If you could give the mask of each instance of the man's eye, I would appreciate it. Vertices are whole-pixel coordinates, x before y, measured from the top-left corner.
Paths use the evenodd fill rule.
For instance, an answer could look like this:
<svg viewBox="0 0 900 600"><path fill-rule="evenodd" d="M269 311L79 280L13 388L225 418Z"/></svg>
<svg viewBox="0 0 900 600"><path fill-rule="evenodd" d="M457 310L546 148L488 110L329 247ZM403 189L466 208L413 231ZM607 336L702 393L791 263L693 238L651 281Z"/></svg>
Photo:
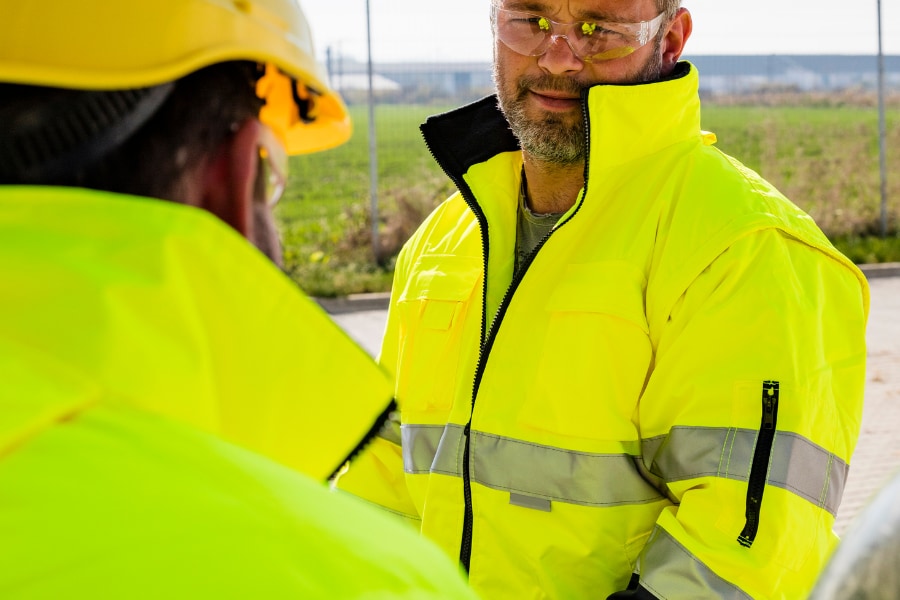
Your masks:
<svg viewBox="0 0 900 600"><path fill-rule="evenodd" d="M537 16L524 16L520 17L512 18L508 21L512 24L517 25L535 25L541 28L541 21L545 20L544 18Z"/></svg>
<svg viewBox="0 0 900 600"><path fill-rule="evenodd" d="M608 43L614 42L618 40L628 40L630 35L604 25L603 23L589 22L583 22L575 29L581 38L592 38L599 42Z"/></svg>
<svg viewBox="0 0 900 600"><path fill-rule="evenodd" d="M618 32L603 26L601 23L593 22L582 22L580 25L579 30L582 36L600 36L617 34Z"/></svg>

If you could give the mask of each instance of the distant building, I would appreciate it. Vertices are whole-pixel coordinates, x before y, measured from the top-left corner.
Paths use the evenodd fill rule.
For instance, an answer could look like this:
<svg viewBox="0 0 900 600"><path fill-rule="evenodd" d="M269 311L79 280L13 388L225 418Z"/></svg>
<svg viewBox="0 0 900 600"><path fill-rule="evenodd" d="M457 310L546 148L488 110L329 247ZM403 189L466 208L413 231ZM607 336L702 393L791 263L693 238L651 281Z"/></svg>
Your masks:
<svg viewBox="0 0 900 600"><path fill-rule="evenodd" d="M874 89L877 84L877 58L873 56L839 55L688 55L683 58L694 63L701 73L701 92L705 94L739 94L771 89L790 89L800 91L835 91L853 88ZM379 97L388 101L419 102L452 100L467 101L492 93L493 87L490 64L486 62L466 63L437 63L406 62L402 63L379 63L374 66L376 90L381 92ZM339 60L330 60L328 66L332 84L341 92L360 90L361 83L367 85L367 64L344 57ZM885 79L888 89L900 89L900 55L885 56Z"/></svg>
<svg viewBox="0 0 900 600"><path fill-rule="evenodd" d="M363 90L368 90L369 84L369 80L368 73L343 73L339 75L333 75L330 82L333 87L343 92ZM372 82L372 86L373 90L380 93L387 92L399 92L402 88L399 83L380 73L373 73Z"/></svg>
<svg viewBox="0 0 900 600"><path fill-rule="evenodd" d="M376 63L372 69L382 81L389 81L396 86L395 93L390 96L402 101L413 101L420 102L445 100L468 101L492 93L493 87L490 63L438 63L404 62L402 63ZM343 86L341 82L354 82L367 74L367 64L346 58L339 61L332 61L329 70L332 85L340 92L344 93L356 88L352 85Z"/></svg>
<svg viewBox="0 0 900 600"><path fill-rule="evenodd" d="M800 91L834 91L852 88L874 89L877 85L877 56L831 55L700 55L694 56L688 55L684 57L696 65L701 74L701 91L713 94L739 94L769 88L788 88ZM885 81L888 88L900 88L900 56L885 56Z"/></svg>

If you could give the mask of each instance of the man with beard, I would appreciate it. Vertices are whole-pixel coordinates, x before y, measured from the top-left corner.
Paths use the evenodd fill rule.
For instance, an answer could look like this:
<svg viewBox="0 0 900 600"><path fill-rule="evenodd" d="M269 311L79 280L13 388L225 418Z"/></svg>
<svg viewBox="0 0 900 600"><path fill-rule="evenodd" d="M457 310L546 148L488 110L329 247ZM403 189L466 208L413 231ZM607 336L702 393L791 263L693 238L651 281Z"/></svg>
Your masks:
<svg viewBox="0 0 900 600"><path fill-rule="evenodd" d="M496 96L428 120L422 127L429 148L459 191L434 211L405 246L399 258L380 361L394 376L400 424L351 465L338 486L406 516L466 567L472 587L488 598L803 598L835 544L832 528L859 428L865 368L866 283L859 270L836 250L808 217L759 176L715 148L715 135L701 131L697 71L679 58L692 30L691 15L674 0L496 0L492 8Z"/></svg>

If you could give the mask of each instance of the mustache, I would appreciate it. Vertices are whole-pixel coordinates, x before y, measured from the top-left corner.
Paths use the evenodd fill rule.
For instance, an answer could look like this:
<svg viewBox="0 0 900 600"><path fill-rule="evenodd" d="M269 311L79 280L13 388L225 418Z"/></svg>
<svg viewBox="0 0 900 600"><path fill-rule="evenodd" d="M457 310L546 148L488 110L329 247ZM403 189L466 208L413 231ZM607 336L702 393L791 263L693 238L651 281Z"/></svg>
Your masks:
<svg viewBox="0 0 900 600"><path fill-rule="evenodd" d="M582 91L590 86L579 82L568 77L561 77L545 74L541 75L523 76L518 80L517 85L518 91L520 95L525 93L532 89L537 89L543 91L548 91L557 92L569 95L580 95Z"/></svg>

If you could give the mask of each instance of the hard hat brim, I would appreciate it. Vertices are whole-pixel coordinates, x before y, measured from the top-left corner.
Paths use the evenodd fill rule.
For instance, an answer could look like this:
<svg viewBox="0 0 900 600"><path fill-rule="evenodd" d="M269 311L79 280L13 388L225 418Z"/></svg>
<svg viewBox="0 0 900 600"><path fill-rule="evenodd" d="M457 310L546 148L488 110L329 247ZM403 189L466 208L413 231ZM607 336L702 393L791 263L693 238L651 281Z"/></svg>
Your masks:
<svg viewBox="0 0 900 600"><path fill-rule="evenodd" d="M0 82L91 90L109 90L147 87L175 80L215 63L240 60L277 66L280 71L317 92L318 117L313 122L283 120L266 123L282 138L290 155L336 147L348 139L351 131L346 105L328 85L324 70L315 61L309 27L295 0L95 0L75 3L70 0L45 0L39 3L21 2L4 5L5 34L0 37Z"/></svg>

